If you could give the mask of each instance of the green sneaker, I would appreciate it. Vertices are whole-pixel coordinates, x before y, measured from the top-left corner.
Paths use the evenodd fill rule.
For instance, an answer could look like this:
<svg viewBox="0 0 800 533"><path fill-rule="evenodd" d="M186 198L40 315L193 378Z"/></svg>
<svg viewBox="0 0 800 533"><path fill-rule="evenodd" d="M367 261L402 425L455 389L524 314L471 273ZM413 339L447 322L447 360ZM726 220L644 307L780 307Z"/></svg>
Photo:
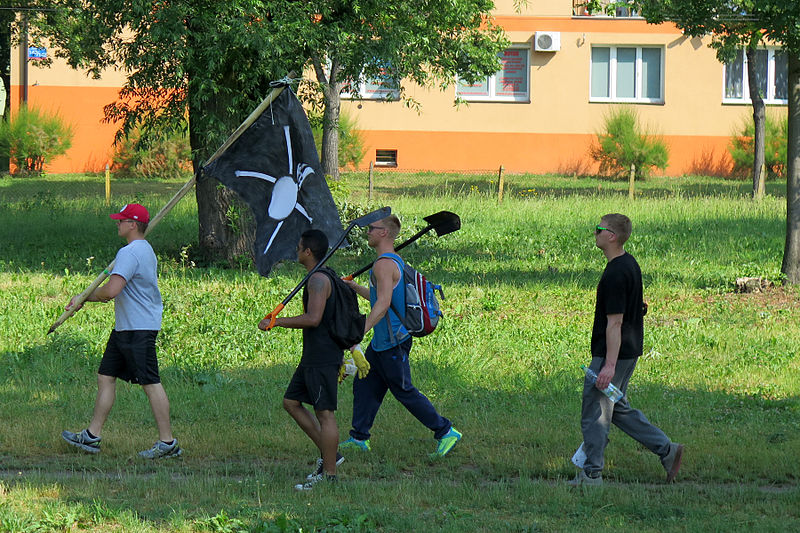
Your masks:
<svg viewBox="0 0 800 533"><path fill-rule="evenodd" d="M370 441L369 439L363 440L359 440L352 437L347 440L340 443L339 446L340 449L355 449L363 451L371 451Z"/></svg>
<svg viewBox="0 0 800 533"><path fill-rule="evenodd" d="M463 435L452 426L448 433L444 435L441 439L439 439L437 448L435 452L431 454L431 458L443 457L452 450L452 449L461 438Z"/></svg>

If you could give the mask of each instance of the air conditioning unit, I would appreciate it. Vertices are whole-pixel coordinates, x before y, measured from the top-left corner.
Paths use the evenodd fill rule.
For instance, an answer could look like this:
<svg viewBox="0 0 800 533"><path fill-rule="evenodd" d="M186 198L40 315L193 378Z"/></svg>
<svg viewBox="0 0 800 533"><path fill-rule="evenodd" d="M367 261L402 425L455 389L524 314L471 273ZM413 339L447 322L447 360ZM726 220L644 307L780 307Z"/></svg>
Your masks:
<svg viewBox="0 0 800 533"><path fill-rule="evenodd" d="M542 31L536 31L534 39L534 47L535 51L546 52L554 52L560 50L560 32Z"/></svg>

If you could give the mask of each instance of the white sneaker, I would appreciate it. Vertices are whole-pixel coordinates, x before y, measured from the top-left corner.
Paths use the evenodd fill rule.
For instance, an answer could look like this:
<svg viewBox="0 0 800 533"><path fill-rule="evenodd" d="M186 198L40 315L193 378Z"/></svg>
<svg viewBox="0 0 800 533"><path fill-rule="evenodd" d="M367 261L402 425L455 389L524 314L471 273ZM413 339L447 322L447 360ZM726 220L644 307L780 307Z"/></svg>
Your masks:
<svg viewBox="0 0 800 533"><path fill-rule="evenodd" d="M337 483L337 476L333 476L322 473L312 477L312 478L304 483L294 485L294 489L297 491L311 491L318 484L333 483Z"/></svg>
<svg viewBox="0 0 800 533"><path fill-rule="evenodd" d="M313 477L323 473L323 462L322 458L317 458L316 462L316 466L315 470L311 473L306 476L306 481L310 481ZM345 459L341 454L337 452L336 463L335 463L337 467L343 463Z"/></svg>

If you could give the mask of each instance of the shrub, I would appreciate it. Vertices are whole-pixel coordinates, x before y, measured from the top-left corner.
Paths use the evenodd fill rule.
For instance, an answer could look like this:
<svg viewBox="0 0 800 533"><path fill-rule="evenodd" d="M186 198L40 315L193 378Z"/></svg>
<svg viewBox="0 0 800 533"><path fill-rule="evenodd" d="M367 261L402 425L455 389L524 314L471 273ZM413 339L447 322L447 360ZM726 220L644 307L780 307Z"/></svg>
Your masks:
<svg viewBox="0 0 800 533"><path fill-rule="evenodd" d="M49 114L28 106L22 106L7 120L0 121L0 154L10 159L14 164L13 173L18 174L32 173L37 174L42 173L44 165L54 158L65 153L72 146L73 128L56 114Z"/></svg>
<svg viewBox="0 0 800 533"><path fill-rule="evenodd" d="M184 176L191 171L191 150L188 137L185 131L162 132L146 137L142 135L141 130L137 128L119 143L114 157L113 168L116 175L123 178L149 179L154 178L175 178Z"/></svg>
<svg viewBox="0 0 800 533"><path fill-rule="evenodd" d="M365 152L363 139L360 133L357 129L357 121L346 113L340 113L339 122L339 140L338 163L340 168L346 168L349 164L354 169L358 167L364 156ZM322 132L322 118L321 114L313 111L309 113L309 120L311 124L315 143L318 153L321 154Z"/></svg>
<svg viewBox="0 0 800 533"><path fill-rule="evenodd" d="M788 117L781 119L769 113L767 113L765 123L765 164L767 169L768 177L785 177L788 125ZM733 161L733 175L747 178L751 175L754 157L754 131L755 127L752 117L744 120L739 131L732 136L729 146L729 152Z"/></svg>
<svg viewBox="0 0 800 533"><path fill-rule="evenodd" d="M668 150L666 145L661 139L641 131L636 111L629 107L619 107L611 111L604 119L604 125L605 133L597 133L597 143L592 145L590 149L590 154L599 164L599 172L604 175L623 178L629 176L631 163L636 166L636 178L646 178L654 167L664 170L667 166L668 158Z"/></svg>

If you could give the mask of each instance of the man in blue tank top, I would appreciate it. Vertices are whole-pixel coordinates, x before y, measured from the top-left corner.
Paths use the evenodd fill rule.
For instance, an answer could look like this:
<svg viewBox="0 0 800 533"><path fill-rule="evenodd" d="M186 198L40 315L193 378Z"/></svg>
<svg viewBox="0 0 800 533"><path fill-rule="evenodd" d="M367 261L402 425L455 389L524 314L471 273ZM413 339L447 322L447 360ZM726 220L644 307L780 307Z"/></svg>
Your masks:
<svg viewBox="0 0 800 533"><path fill-rule="evenodd" d="M368 245L376 251L377 258L370 272L369 286L365 287L351 281L347 283L361 296L370 301L371 310L366 319L365 334L372 328L373 336L365 356L370 365L370 372L365 378L353 380L353 411L351 437L340 444L340 448L350 448L370 451L370 431L387 390L413 415L433 433L439 444L432 456L445 456L461 438L461 433L456 430L448 419L441 416L428 399L412 384L409 361L412 339L391 307L400 310L405 309L405 296L401 271L404 261L395 253L394 242L400 231L400 221L394 214L386 218L368 226Z"/></svg>

